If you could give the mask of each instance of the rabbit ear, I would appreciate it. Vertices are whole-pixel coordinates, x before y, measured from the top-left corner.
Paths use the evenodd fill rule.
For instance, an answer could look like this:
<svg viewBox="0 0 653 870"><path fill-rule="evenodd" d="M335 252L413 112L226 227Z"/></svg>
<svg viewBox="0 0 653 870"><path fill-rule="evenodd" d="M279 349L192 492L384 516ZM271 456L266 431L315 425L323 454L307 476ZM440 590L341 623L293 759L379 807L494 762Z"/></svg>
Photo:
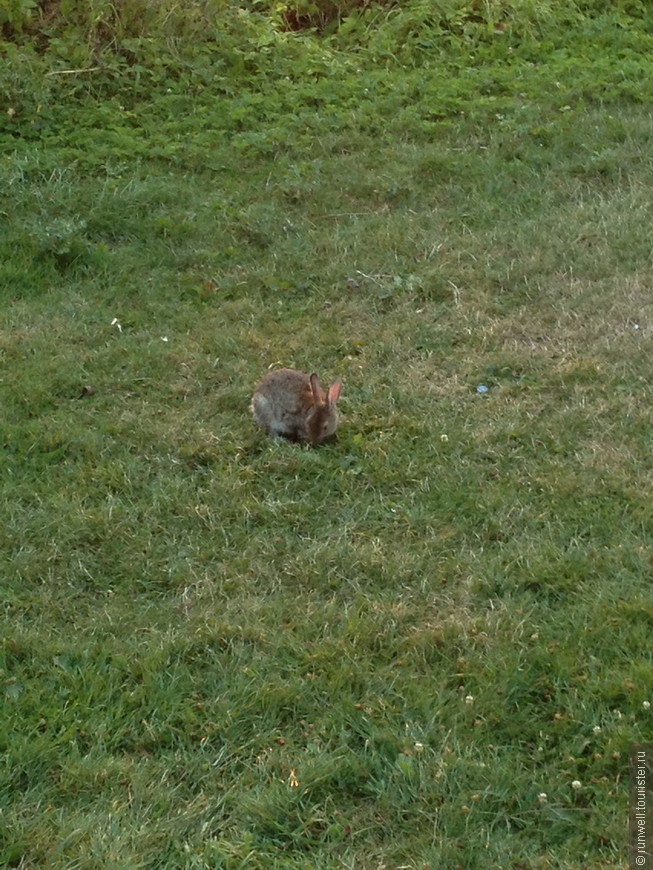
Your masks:
<svg viewBox="0 0 653 870"><path fill-rule="evenodd" d="M341 387L342 385L340 381L336 381L329 387L327 399L329 403L336 403L340 395Z"/></svg>
<svg viewBox="0 0 653 870"><path fill-rule="evenodd" d="M314 399L317 404L321 404L323 400L322 399L322 394L318 377L316 373L312 373L309 378L310 384Z"/></svg>

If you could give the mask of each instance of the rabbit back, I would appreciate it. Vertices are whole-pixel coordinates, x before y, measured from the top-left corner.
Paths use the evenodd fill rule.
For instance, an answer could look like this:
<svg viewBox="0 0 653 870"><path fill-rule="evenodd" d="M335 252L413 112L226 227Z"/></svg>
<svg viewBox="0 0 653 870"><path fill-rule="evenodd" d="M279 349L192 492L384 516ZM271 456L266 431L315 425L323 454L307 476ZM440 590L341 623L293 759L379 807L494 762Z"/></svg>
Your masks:
<svg viewBox="0 0 653 870"><path fill-rule="evenodd" d="M262 379L255 389L250 406L255 421L270 434L294 440L303 440L307 439L306 416L313 403L313 398L308 375L292 369L282 369L271 372Z"/></svg>

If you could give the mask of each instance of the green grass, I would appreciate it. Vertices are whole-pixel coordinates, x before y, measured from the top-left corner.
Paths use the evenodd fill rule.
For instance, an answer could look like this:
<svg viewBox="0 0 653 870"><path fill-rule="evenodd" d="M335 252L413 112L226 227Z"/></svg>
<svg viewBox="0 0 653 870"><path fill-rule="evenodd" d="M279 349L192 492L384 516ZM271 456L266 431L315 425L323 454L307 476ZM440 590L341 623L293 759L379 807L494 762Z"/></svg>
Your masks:
<svg viewBox="0 0 653 870"><path fill-rule="evenodd" d="M385 70L386 87L356 114L344 100L348 80L314 113L309 82L266 84L285 96L260 123L242 94L188 98L153 88L151 104L120 109L117 97L38 77L24 56L34 86L62 88L44 127L24 126L0 162L0 240L1 550L2 568L0 865L23 868L486 868L582 870L626 867L628 745L651 736L652 463L650 243L653 123L647 105L599 103L578 92L574 69L555 92L545 66L528 99L512 89L497 101L473 90L473 80L509 81L502 52L477 62L449 113L428 118L429 87L398 123L392 104L393 80L400 95L415 71ZM318 450L272 441L255 429L246 408L252 388L270 365L292 365L344 380L339 440ZM119 138L89 133L94 116ZM592 86L609 98L614 81L596 78ZM607 48L596 67L614 71Z"/></svg>

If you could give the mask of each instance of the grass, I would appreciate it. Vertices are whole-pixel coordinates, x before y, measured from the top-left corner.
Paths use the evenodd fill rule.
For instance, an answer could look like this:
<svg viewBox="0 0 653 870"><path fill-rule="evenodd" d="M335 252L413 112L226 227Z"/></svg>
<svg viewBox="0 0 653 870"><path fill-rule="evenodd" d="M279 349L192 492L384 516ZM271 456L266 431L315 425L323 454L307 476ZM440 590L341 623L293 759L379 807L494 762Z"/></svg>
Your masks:
<svg viewBox="0 0 653 870"><path fill-rule="evenodd" d="M5 236L0 240L2 441L2 748L0 864L23 868L342 868L625 868L627 746L650 735L651 417L651 118L646 106L529 102L513 94L498 113L470 97L470 111L423 126L368 130L366 116L271 147L261 134L252 146L199 136L194 153L117 152L99 138L83 153L69 137L63 111L42 134L24 137L0 164ZM316 451L270 440L256 431L246 410L251 389L269 365L292 365L344 380L339 442ZM138 139L156 134L154 122L132 120ZM71 94L91 119L94 99ZM169 98L159 93L151 104L154 117ZM97 109L118 116L108 97ZM186 115L176 119L182 143Z"/></svg>

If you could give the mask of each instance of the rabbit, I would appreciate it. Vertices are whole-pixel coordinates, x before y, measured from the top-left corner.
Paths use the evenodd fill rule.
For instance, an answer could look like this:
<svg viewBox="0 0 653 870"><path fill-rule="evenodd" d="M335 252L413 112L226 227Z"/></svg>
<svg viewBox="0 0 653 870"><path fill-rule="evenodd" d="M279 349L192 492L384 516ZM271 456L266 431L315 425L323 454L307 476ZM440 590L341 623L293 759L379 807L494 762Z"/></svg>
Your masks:
<svg viewBox="0 0 653 870"><path fill-rule="evenodd" d="M308 374L292 369L285 368L271 372L262 379L255 389L250 405L254 420L271 435L318 446L335 434L339 420L336 404L341 392L341 382L337 381L332 384L326 393L322 390L316 373Z"/></svg>

